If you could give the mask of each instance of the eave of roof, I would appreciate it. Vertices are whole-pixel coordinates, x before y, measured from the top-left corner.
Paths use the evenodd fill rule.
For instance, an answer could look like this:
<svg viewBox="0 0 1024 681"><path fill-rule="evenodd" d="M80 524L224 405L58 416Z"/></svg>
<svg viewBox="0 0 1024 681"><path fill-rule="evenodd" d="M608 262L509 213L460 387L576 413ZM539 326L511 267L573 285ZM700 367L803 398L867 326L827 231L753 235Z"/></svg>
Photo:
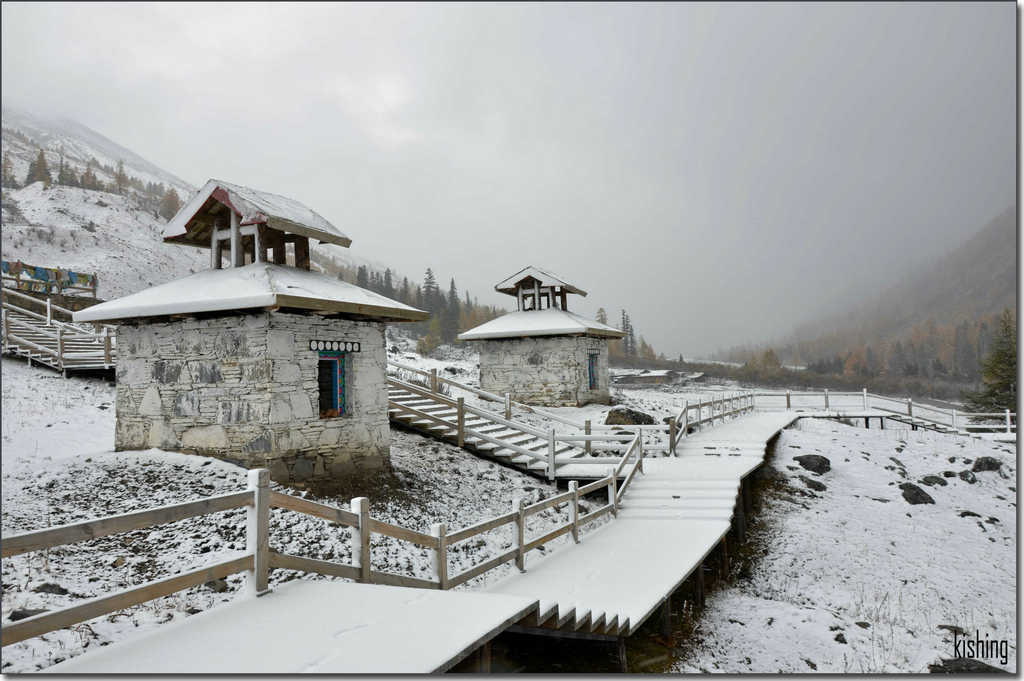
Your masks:
<svg viewBox="0 0 1024 681"><path fill-rule="evenodd" d="M510 295L516 295L516 286L526 278L532 277L542 282L542 286L557 286L562 287L569 293L586 296L587 292L540 268L530 265L495 285L496 291Z"/></svg>
<svg viewBox="0 0 1024 681"><path fill-rule="evenodd" d="M459 340L478 340L567 335L582 335L612 338L623 338L625 333L596 321L588 319L574 313L556 308L549 308L544 310L512 312L502 316L459 334Z"/></svg>

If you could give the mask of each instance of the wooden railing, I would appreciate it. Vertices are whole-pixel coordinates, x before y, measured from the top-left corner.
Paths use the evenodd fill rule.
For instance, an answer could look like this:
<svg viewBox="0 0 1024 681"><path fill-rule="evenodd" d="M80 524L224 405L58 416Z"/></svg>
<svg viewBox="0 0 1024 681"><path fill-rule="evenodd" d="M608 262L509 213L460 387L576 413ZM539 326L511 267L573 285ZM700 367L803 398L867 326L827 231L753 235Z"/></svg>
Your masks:
<svg viewBox="0 0 1024 681"><path fill-rule="evenodd" d="M4 261L2 263L2 280L17 288L48 293L54 292L62 295L67 291L76 291L87 292L95 299L97 291L98 279L96 273L75 273L69 269L61 268L51 268L25 264L19 261ZM35 277L37 271L46 275L45 279Z"/></svg>
<svg viewBox="0 0 1024 681"><path fill-rule="evenodd" d="M911 398L900 399L869 393L865 388L858 392L846 391L831 391L825 389L821 391L794 391L758 392L753 395L757 409L822 409L839 413L865 413L875 410L926 421L960 431L1016 432L1016 413L1009 410L989 413L969 412L953 408L945 409L915 401ZM987 420L997 423L983 423Z"/></svg>
<svg viewBox="0 0 1024 681"><path fill-rule="evenodd" d="M0 540L4 558L239 508L246 507L246 548L243 554L179 574L90 599L73 606L35 615L1 628L3 647L243 571L248 572L247 589L254 596L268 592L270 568L288 569L384 585L445 590L453 588L513 560L520 571L525 571L525 555L568 533L578 544L583 528L610 512L615 517L624 492L638 470L642 473L643 449L641 438L638 434L612 474L581 487L575 479L569 483L569 491L526 506L522 498L514 499L511 512L448 533L446 523L433 523L430 535L370 517L370 501L364 497L352 499L351 511L270 490L268 469L249 470L247 490L130 513L12 535ZM270 545L270 508L278 508L313 516L354 530L350 564L276 552ZM432 551L432 578L426 579L372 569L371 540L373 533L412 543ZM449 547L505 526L513 527L513 547L455 575L449 575ZM533 538L528 535L527 520L534 514L569 503L569 521ZM583 516L579 515L581 497L607 487L607 503ZM633 463L622 486L617 488L617 479L632 459Z"/></svg>
<svg viewBox="0 0 1024 681"><path fill-rule="evenodd" d="M395 377L389 378L395 386L456 408L460 447L466 433L537 460L544 459L535 452L463 427L465 412L476 415L495 423L549 440L547 469L549 479L554 479L555 462L554 453L558 443L582 446L587 454L598 451L618 452L639 433L665 436L666 444L648 444L647 451L666 451L674 455L677 445L691 430L753 410L752 393L744 393L713 397L693 403L686 402L680 413L667 424L641 425L618 425L592 424L589 420L579 423L548 411L513 401L508 394L501 396L478 389L439 375L436 369L427 371L389 360L389 366L421 376L425 379L426 387L413 384ZM525 412L539 415L573 427L576 433L560 433L553 430L544 431L512 420L512 406ZM504 416L468 405L459 398L454 399L439 392L445 385L469 392L489 401L498 402L504 404ZM389 405L411 415L449 427L457 426L452 422L392 401ZM574 459L573 463L589 463L584 459ZM611 430L620 432L610 434Z"/></svg>
<svg viewBox="0 0 1024 681"><path fill-rule="evenodd" d="M113 367L116 347L116 338L113 326L101 325L99 332L80 325L55 319L55 314L62 314L70 318L73 311L53 303L49 298L43 300L3 287L2 324L3 342L5 350L13 348L22 349L25 353L59 369L82 367ZM21 300L44 306L45 314L32 311L21 305L9 302L9 298Z"/></svg>

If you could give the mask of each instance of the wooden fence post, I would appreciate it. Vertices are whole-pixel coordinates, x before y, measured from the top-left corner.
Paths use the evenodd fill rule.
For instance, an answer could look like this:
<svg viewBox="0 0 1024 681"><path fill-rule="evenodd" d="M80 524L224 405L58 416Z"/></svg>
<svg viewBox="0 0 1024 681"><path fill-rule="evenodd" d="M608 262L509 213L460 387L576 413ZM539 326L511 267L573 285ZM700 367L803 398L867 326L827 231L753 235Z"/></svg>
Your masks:
<svg viewBox="0 0 1024 681"><path fill-rule="evenodd" d="M786 395L786 409L789 410L791 409L791 391L787 388Z"/></svg>
<svg viewBox="0 0 1024 681"><path fill-rule="evenodd" d="M555 434L555 430L551 429L549 432L548 453L548 465L547 476L549 481L555 481L555 451L556 447Z"/></svg>
<svg viewBox="0 0 1024 681"><path fill-rule="evenodd" d="M431 369L430 383L431 391L437 394L438 390L438 383L437 368Z"/></svg>
<svg viewBox="0 0 1024 681"><path fill-rule="evenodd" d="M51 299L48 297L46 300L46 323L47 327L52 326L52 312Z"/></svg>
<svg viewBox="0 0 1024 681"><path fill-rule="evenodd" d="M1010 410L1006 408L1005 413L1006 433L1011 433L1011 421Z"/></svg>
<svg viewBox="0 0 1024 681"><path fill-rule="evenodd" d="M511 397L509 392L504 394L505 399L505 403L504 407L505 411L505 416L504 416L506 420L511 420Z"/></svg>
<svg viewBox="0 0 1024 681"><path fill-rule="evenodd" d="M514 544L518 549L515 561L516 566L520 572L525 572L525 555L524 551L525 539L525 507L523 498L521 497L512 500L512 509L517 515L514 523L515 533Z"/></svg>
<svg viewBox="0 0 1024 681"><path fill-rule="evenodd" d="M108 327L104 327L104 358L105 364L108 368L112 364L111 349L111 340Z"/></svg>
<svg viewBox="0 0 1024 681"><path fill-rule="evenodd" d="M610 476L611 479L608 488L608 494L609 502L612 506L612 515L617 516L618 509L617 498L617 479L614 472Z"/></svg>
<svg viewBox="0 0 1024 681"><path fill-rule="evenodd" d="M574 480L569 482L569 490L572 494L571 508L572 530L572 535L574 543L579 543L579 500L578 481Z"/></svg>
<svg viewBox="0 0 1024 681"><path fill-rule="evenodd" d="M644 455L644 451L643 434L641 430L639 434L638 447L638 455L637 464L640 473L644 473L643 463Z"/></svg>
<svg viewBox="0 0 1024 681"><path fill-rule="evenodd" d="M951 410L951 424L953 429L957 431L957 411L955 408Z"/></svg>
<svg viewBox="0 0 1024 681"><path fill-rule="evenodd" d="M672 456L675 456L676 446L676 438L677 422L675 417L672 417L669 423L669 451Z"/></svg>
<svg viewBox="0 0 1024 681"><path fill-rule="evenodd" d="M913 407L912 398L907 397L907 410L908 416L913 416Z"/></svg>
<svg viewBox="0 0 1024 681"><path fill-rule="evenodd" d="M688 433L689 427L689 403L687 399L684 403L684 407L683 411L684 415L684 421L682 433L681 437L685 437Z"/></svg>
<svg viewBox="0 0 1024 681"><path fill-rule="evenodd" d="M829 404L829 392L827 388L825 388L824 391L824 396L825 410L828 410L830 405Z"/></svg>
<svg viewBox="0 0 1024 681"><path fill-rule="evenodd" d="M351 511L359 516L358 536L354 538L352 552L353 565L361 570L358 582L369 583L371 566L369 500L365 497L351 499Z"/></svg>
<svg viewBox="0 0 1024 681"><path fill-rule="evenodd" d="M434 572L438 579L439 587L442 591L448 589L446 524L442 523L435 523L431 525L431 534L438 539L438 546L432 557Z"/></svg>
<svg viewBox="0 0 1024 681"><path fill-rule="evenodd" d="M863 408L865 411L868 410L868 400L866 387L862 389L862 394Z"/></svg>
<svg viewBox="0 0 1024 681"><path fill-rule="evenodd" d="M460 448L464 446L465 438L465 422L464 397L457 397L457 437L458 445Z"/></svg>
<svg viewBox="0 0 1024 681"><path fill-rule="evenodd" d="M63 360L64 348L64 327L62 326L58 328L58 336L57 340L58 348L58 359L61 370L64 364Z"/></svg>
<svg viewBox="0 0 1024 681"><path fill-rule="evenodd" d="M585 435L591 435L591 420L585 420L584 427ZM586 454L590 454L592 450L592 445L591 440L587 439L584 446L585 452Z"/></svg>
<svg viewBox="0 0 1024 681"><path fill-rule="evenodd" d="M253 569L248 572L247 589L251 595L258 596L268 592L269 566L269 512L270 504L269 469L253 469L248 472L248 488L253 494L252 505L247 508L246 551L253 556Z"/></svg>

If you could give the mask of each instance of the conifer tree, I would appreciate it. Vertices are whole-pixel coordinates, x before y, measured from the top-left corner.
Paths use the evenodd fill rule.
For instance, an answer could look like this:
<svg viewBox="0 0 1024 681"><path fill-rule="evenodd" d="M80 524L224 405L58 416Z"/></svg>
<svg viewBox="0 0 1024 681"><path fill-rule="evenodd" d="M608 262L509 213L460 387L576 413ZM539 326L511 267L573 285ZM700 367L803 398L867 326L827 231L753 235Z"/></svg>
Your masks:
<svg viewBox="0 0 1024 681"><path fill-rule="evenodd" d="M972 409L983 412L1000 411L1005 409L1016 410L1017 350L1017 335L1014 315L1009 309L1005 309L999 318L997 331L992 339L991 350L982 365L982 378L984 386L981 391L967 396Z"/></svg>
<svg viewBox="0 0 1024 681"><path fill-rule="evenodd" d="M362 288L369 288L369 273L367 268L364 264L358 267L356 285Z"/></svg>
<svg viewBox="0 0 1024 681"><path fill-rule="evenodd" d="M168 188L161 200L158 213L165 219L169 220L177 214L181 206L181 202L176 192L173 188Z"/></svg>
<svg viewBox="0 0 1024 681"><path fill-rule="evenodd" d="M386 268L383 277L382 294L387 297L393 299L395 296L395 289L393 283L391 268Z"/></svg>
<svg viewBox="0 0 1024 681"><path fill-rule="evenodd" d="M26 186L35 182L42 181L47 189L52 184L52 177L50 173L44 151L40 147L37 157L34 161L30 162L25 183Z"/></svg>
<svg viewBox="0 0 1024 681"><path fill-rule="evenodd" d="M5 187L17 188L18 184L14 175L13 166L9 154L5 152L3 155L2 166L2 172L0 172L0 184Z"/></svg>
<svg viewBox="0 0 1024 681"><path fill-rule="evenodd" d="M607 314L604 308L602 307L597 310L596 316L596 321L603 324L607 325L608 321Z"/></svg>
<svg viewBox="0 0 1024 681"><path fill-rule="evenodd" d="M128 185L128 178L125 172L123 161L119 159L114 179L116 190L118 194L123 194Z"/></svg>

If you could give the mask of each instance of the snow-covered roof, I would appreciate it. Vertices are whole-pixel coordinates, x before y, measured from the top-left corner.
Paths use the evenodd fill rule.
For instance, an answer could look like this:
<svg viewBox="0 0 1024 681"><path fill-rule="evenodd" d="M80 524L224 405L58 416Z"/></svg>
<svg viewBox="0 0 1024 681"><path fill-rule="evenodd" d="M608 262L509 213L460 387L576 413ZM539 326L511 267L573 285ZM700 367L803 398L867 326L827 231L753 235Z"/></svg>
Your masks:
<svg viewBox="0 0 1024 681"><path fill-rule="evenodd" d="M304 309L355 315L385 320L416 321L428 318L429 314L371 291L320 273L268 263L255 263L241 267L205 270L181 279L149 288L127 296L75 312L74 321L89 322L110 321L177 314L186 314L272 307Z"/></svg>
<svg viewBox="0 0 1024 681"><path fill-rule="evenodd" d="M461 340L473 340L561 335L587 335L620 338L624 336L623 332L601 323L559 308L550 308L542 310L519 311L509 313L462 333L457 337Z"/></svg>
<svg viewBox="0 0 1024 681"><path fill-rule="evenodd" d="M555 286L564 288L569 293L578 294L585 297L587 292L546 271L531 265L523 269L494 286L496 291L516 296L516 286L526 278L531 277L538 280L541 287L548 287Z"/></svg>
<svg viewBox="0 0 1024 681"><path fill-rule="evenodd" d="M163 231L164 241L204 247L210 247L210 229L213 223L211 214L219 204L228 207L240 216L240 225L263 224L281 231L298 234L345 247L351 244L350 238L320 215L296 200L211 178L179 211L167 224Z"/></svg>

